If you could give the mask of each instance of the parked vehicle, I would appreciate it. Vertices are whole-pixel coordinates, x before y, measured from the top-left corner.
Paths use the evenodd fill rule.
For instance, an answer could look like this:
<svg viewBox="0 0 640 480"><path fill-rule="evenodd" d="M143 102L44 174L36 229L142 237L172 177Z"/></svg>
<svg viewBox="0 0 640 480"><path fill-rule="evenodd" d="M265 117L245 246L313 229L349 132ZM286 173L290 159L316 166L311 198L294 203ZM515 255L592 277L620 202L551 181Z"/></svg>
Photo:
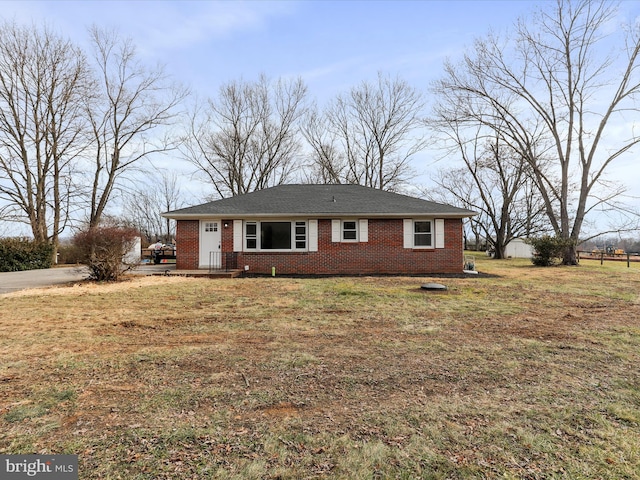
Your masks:
<svg viewBox="0 0 640 480"><path fill-rule="evenodd" d="M143 248L141 254L143 262L146 261L151 261L155 264L166 263L174 263L176 258L176 249L175 244L162 244L161 242L157 242L144 249Z"/></svg>

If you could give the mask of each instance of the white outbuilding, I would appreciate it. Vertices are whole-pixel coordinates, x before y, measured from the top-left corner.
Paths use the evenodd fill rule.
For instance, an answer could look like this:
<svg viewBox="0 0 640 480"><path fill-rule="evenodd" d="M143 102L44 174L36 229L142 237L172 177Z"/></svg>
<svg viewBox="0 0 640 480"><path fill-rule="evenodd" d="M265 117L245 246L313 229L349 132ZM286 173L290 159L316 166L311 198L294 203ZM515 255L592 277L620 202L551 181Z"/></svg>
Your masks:
<svg viewBox="0 0 640 480"><path fill-rule="evenodd" d="M533 255L533 247L525 242L525 239L520 238L516 238L509 242L505 249L505 258L531 258Z"/></svg>

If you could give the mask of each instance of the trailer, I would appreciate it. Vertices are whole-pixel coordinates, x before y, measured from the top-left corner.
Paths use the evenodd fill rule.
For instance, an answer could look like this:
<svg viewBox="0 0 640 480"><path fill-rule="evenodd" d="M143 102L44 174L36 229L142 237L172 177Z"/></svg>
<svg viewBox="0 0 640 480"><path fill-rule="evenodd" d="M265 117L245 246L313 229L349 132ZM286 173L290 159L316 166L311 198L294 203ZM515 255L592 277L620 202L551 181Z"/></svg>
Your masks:
<svg viewBox="0 0 640 480"><path fill-rule="evenodd" d="M175 263L176 257L176 249L174 244L153 244L148 247L141 250L142 262L153 262L154 264L167 263Z"/></svg>

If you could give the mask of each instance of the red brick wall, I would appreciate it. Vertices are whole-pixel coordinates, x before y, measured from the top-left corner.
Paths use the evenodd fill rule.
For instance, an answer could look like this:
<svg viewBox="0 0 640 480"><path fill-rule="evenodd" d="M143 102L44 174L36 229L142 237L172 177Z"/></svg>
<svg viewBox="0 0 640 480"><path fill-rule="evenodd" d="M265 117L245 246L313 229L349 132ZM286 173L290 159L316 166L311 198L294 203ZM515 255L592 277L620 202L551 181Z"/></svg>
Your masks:
<svg viewBox="0 0 640 480"><path fill-rule="evenodd" d="M271 268L275 266L277 274L327 275L349 274L353 275L370 274L407 274L458 273L462 272L463 256L462 223L460 219L445 219L445 249L403 249L403 219L370 219L368 223L369 241L365 243L331 243L331 219L320 219L318 223L318 251L297 253L239 252L237 260L238 269L248 265L250 274L271 274ZM180 220L177 224L177 269L198 269L198 248L199 222ZM222 220L222 252L233 252L233 219Z"/></svg>
<svg viewBox="0 0 640 480"><path fill-rule="evenodd" d="M227 219L221 221L222 229L221 236L222 268L228 268L227 259L224 253L233 252L233 219ZM232 268L237 266L237 268L243 268L244 265L240 266L239 262L236 266L229 266Z"/></svg>
<svg viewBox="0 0 640 480"><path fill-rule="evenodd" d="M199 265L199 220L178 220L176 227L176 269L183 270L189 270L198 269Z"/></svg>

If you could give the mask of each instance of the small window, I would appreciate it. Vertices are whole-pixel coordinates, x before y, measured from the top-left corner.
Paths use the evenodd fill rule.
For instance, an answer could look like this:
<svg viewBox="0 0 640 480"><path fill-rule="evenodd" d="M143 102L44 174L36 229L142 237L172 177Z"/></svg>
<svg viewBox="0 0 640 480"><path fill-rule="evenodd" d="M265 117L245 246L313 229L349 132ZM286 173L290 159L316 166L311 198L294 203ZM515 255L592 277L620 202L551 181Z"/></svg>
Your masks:
<svg viewBox="0 0 640 480"><path fill-rule="evenodd" d="M306 249L306 237L307 239L306 230L307 232L306 222L295 222L295 249Z"/></svg>
<svg viewBox="0 0 640 480"><path fill-rule="evenodd" d="M414 247L432 247L432 236L431 221L414 221Z"/></svg>
<svg viewBox="0 0 640 480"><path fill-rule="evenodd" d="M344 221L342 225L342 239L346 241L357 241L357 221Z"/></svg>
<svg viewBox="0 0 640 480"><path fill-rule="evenodd" d="M217 232L218 230L218 223L216 222L206 222L205 225L205 232Z"/></svg>
<svg viewBox="0 0 640 480"><path fill-rule="evenodd" d="M254 223L246 223L246 249L257 249L257 223L253 222Z"/></svg>

